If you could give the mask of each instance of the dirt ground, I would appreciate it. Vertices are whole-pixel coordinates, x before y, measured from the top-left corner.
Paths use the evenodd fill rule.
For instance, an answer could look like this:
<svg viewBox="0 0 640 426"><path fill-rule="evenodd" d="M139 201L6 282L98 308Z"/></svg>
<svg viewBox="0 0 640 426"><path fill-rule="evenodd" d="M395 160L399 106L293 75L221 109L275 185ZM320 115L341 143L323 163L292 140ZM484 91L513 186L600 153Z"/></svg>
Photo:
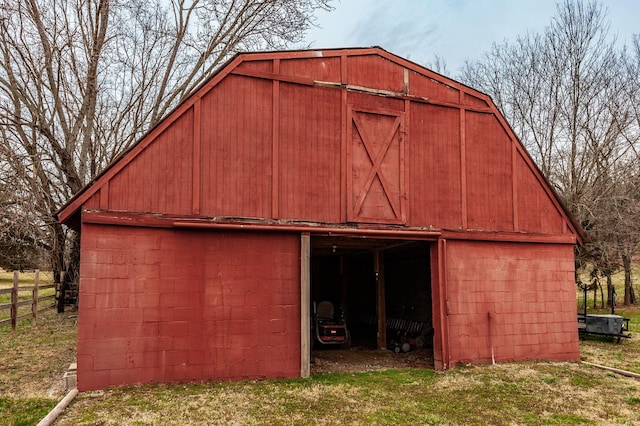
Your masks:
<svg viewBox="0 0 640 426"><path fill-rule="evenodd" d="M316 373L339 372L353 372L372 371L390 369L413 368L433 368L433 351L429 348L414 349L406 353L396 353L391 350L377 350L364 347L353 347L347 350L327 347L311 351L311 372Z"/></svg>

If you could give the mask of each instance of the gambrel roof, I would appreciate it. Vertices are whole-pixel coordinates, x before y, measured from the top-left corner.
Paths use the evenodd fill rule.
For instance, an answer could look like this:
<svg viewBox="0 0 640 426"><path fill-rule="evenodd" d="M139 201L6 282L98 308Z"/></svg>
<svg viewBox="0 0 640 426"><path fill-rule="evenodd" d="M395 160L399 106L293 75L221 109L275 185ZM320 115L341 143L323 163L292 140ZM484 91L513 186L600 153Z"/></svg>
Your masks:
<svg viewBox="0 0 640 426"><path fill-rule="evenodd" d="M69 225L80 224L80 212L120 212L179 220L217 221L230 220L276 224L308 223L361 228L376 226L464 233L469 238L495 238L495 233L534 236L556 236L559 242L572 238L581 243L587 235L563 205L488 95L377 47L250 53L236 54L189 97L70 200L57 213L58 220Z"/></svg>

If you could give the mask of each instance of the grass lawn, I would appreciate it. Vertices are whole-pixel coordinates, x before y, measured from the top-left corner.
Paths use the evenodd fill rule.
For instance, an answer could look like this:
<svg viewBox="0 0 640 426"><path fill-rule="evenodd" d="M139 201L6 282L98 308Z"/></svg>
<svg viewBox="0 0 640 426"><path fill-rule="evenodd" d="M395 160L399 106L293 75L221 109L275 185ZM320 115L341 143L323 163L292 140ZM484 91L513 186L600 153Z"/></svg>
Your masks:
<svg viewBox="0 0 640 426"><path fill-rule="evenodd" d="M49 309L40 313L37 326L33 326L30 318L19 320L15 335L12 333L10 324L0 325L0 425L31 425L36 423L48 413L65 394L61 378L71 362L75 361L77 332L75 313L71 312L58 315L54 309Z"/></svg>
<svg viewBox="0 0 640 426"><path fill-rule="evenodd" d="M542 424L553 425L576 424L637 424L640 410L640 382L574 363L519 363L492 366L462 367L443 373L426 370L390 370L378 372L327 374L316 375L309 379L253 382L144 386L114 389L98 394L81 394L60 420L59 425L98 424L109 425L132 424L144 425L169 424L193 425L202 424L320 424L324 425L345 424L455 424L474 425Z"/></svg>
<svg viewBox="0 0 640 426"><path fill-rule="evenodd" d="M55 425L104 425L297 424L337 424L532 425L591 424L595 425L640 424L640 381L607 372L579 363L524 362L482 366L461 366L446 372L407 369L371 372L318 374L306 379L134 386L80 394L58 420ZM11 334L10 325L0 326L0 425L30 425L42 418L63 396L62 375L74 358L77 328L75 312L59 315L50 309L43 314L37 326L33 327L30 319L20 322L16 335ZM640 373L640 308L619 308L617 312L632 318L631 329L634 337L618 344L600 338L580 341L582 359Z"/></svg>

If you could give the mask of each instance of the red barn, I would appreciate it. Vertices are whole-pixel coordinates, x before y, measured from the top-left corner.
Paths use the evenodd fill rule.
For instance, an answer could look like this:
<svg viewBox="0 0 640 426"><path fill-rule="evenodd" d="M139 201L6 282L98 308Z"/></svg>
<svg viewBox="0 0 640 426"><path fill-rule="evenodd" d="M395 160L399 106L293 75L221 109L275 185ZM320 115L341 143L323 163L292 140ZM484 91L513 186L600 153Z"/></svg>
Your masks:
<svg viewBox="0 0 640 426"><path fill-rule="evenodd" d="M59 211L58 219L81 232L81 251L78 347L78 388L84 390L136 383L308 376L310 365L310 326L313 302L326 299L342 305L353 340L380 348L386 347L389 318L429 325L435 366L442 370L461 362L481 363L528 359L575 360L579 358L574 281L574 245L585 237L561 203L488 96L379 48L361 48L238 54L184 102Z"/></svg>

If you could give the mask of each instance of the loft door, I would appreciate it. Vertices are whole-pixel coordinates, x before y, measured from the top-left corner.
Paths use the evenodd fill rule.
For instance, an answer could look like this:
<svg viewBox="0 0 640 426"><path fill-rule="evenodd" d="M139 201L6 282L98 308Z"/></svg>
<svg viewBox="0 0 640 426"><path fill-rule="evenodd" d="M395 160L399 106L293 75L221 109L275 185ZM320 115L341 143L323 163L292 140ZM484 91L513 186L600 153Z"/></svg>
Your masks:
<svg viewBox="0 0 640 426"><path fill-rule="evenodd" d="M359 108L349 105L348 112L347 161L348 165L347 186L347 218L351 222L405 223L405 216L403 210L404 184L404 112L375 108Z"/></svg>

